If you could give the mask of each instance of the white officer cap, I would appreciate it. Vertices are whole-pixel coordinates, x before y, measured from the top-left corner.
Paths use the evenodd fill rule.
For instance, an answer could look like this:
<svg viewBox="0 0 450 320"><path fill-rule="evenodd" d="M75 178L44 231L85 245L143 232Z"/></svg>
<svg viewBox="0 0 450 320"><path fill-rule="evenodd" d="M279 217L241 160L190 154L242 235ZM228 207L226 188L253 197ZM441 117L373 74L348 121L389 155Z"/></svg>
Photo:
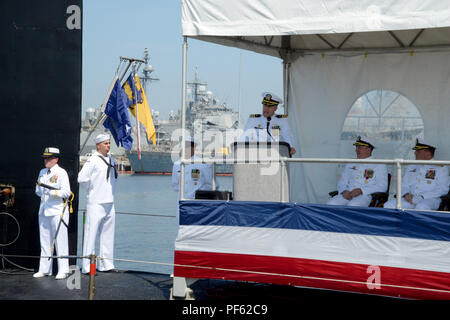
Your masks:
<svg viewBox="0 0 450 320"><path fill-rule="evenodd" d="M42 155L43 158L56 157L60 157L60 150L58 148L52 147L46 147Z"/></svg>
<svg viewBox="0 0 450 320"><path fill-rule="evenodd" d="M110 136L107 134L100 134L98 135L94 138L94 142L97 144L103 142L107 140L110 140Z"/></svg>
<svg viewBox="0 0 450 320"><path fill-rule="evenodd" d="M436 145L434 142L430 141L423 141L419 142L419 139L416 139L416 143L414 147L411 149L416 150L420 150L425 149L434 151L436 149Z"/></svg>
<svg viewBox="0 0 450 320"><path fill-rule="evenodd" d="M283 103L283 101L280 97L273 93L269 92L263 92L262 95L263 99L262 104L271 106L275 106Z"/></svg>
<svg viewBox="0 0 450 320"><path fill-rule="evenodd" d="M358 136L357 139L353 145L356 146L366 146L371 148L372 149L376 148L374 146L366 137Z"/></svg>

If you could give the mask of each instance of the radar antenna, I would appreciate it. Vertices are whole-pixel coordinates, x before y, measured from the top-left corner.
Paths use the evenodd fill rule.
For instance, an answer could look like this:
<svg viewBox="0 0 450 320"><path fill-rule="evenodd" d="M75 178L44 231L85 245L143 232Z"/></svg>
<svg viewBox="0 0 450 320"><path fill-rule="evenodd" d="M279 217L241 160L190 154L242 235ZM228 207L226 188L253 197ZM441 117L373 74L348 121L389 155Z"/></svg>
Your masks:
<svg viewBox="0 0 450 320"><path fill-rule="evenodd" d="M144 59L144 66L141 77L143 89L147 94L147 86L149 82L155 81L159 81L161 79L157 78L153 78L150 74L154 71L153 66L149 64L149 52L147 47L146 49L145 47L143 61Z"/></svg>

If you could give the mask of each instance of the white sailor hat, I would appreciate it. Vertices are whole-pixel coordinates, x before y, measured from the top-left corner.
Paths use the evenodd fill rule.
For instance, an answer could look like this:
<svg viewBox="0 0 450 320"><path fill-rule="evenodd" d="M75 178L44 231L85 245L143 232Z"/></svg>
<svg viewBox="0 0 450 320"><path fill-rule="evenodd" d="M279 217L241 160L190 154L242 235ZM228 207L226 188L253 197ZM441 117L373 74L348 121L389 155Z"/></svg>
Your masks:
<svg viewBox="0 0 450 320"><path fill-rule="evenodd" d="M60 150L58 148L52 147L46 147L42 155L43 158L58 157L60 157Z"/></svg>
<svg viewBox="0 0 450 320"><path fill-rule="evenodd" d="M275 94L274 94L270 92L263 92L262 95L263 98L262 103L264 105L272 106L276 106L283 103L283 100Z"/></svg>
<svg viewBox="0 0 450 320"><path fill-rule="evenodd" d="M110 136L107 134L100 134L98 135L94 138L94 142L97 144L103 142L107 140L110 140Z"/></svg>

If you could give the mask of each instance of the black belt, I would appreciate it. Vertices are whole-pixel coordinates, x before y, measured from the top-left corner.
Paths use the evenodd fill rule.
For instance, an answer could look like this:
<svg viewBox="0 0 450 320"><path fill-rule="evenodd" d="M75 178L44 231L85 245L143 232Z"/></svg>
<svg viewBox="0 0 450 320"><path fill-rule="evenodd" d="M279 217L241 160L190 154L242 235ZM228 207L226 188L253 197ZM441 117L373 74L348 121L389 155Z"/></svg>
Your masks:
<svg viewBox="0 0 450 320"><path fill-rule="evenodd" d="M110 163L107 162L102 156L98 155L98 156L108 167L107 174L107 178L105 179L109 180L110 172L110 168L114 168L115 178L116 180L118 176L116 168L111 163L111 157L110 159Z"/></svg>

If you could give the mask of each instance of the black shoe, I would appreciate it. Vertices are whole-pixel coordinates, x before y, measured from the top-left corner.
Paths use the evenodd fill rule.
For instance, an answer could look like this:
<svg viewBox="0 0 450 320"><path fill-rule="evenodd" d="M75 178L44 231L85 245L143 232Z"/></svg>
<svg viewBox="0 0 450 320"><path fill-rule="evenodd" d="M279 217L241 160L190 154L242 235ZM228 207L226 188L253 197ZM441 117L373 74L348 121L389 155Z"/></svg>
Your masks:
<svg viewBox="0 0 450 320"><path fill-rule="evenodd" d="M111 269L103 271L98 270L96 271L103 273L118 273L119 271L115 269Z"/></svg>

